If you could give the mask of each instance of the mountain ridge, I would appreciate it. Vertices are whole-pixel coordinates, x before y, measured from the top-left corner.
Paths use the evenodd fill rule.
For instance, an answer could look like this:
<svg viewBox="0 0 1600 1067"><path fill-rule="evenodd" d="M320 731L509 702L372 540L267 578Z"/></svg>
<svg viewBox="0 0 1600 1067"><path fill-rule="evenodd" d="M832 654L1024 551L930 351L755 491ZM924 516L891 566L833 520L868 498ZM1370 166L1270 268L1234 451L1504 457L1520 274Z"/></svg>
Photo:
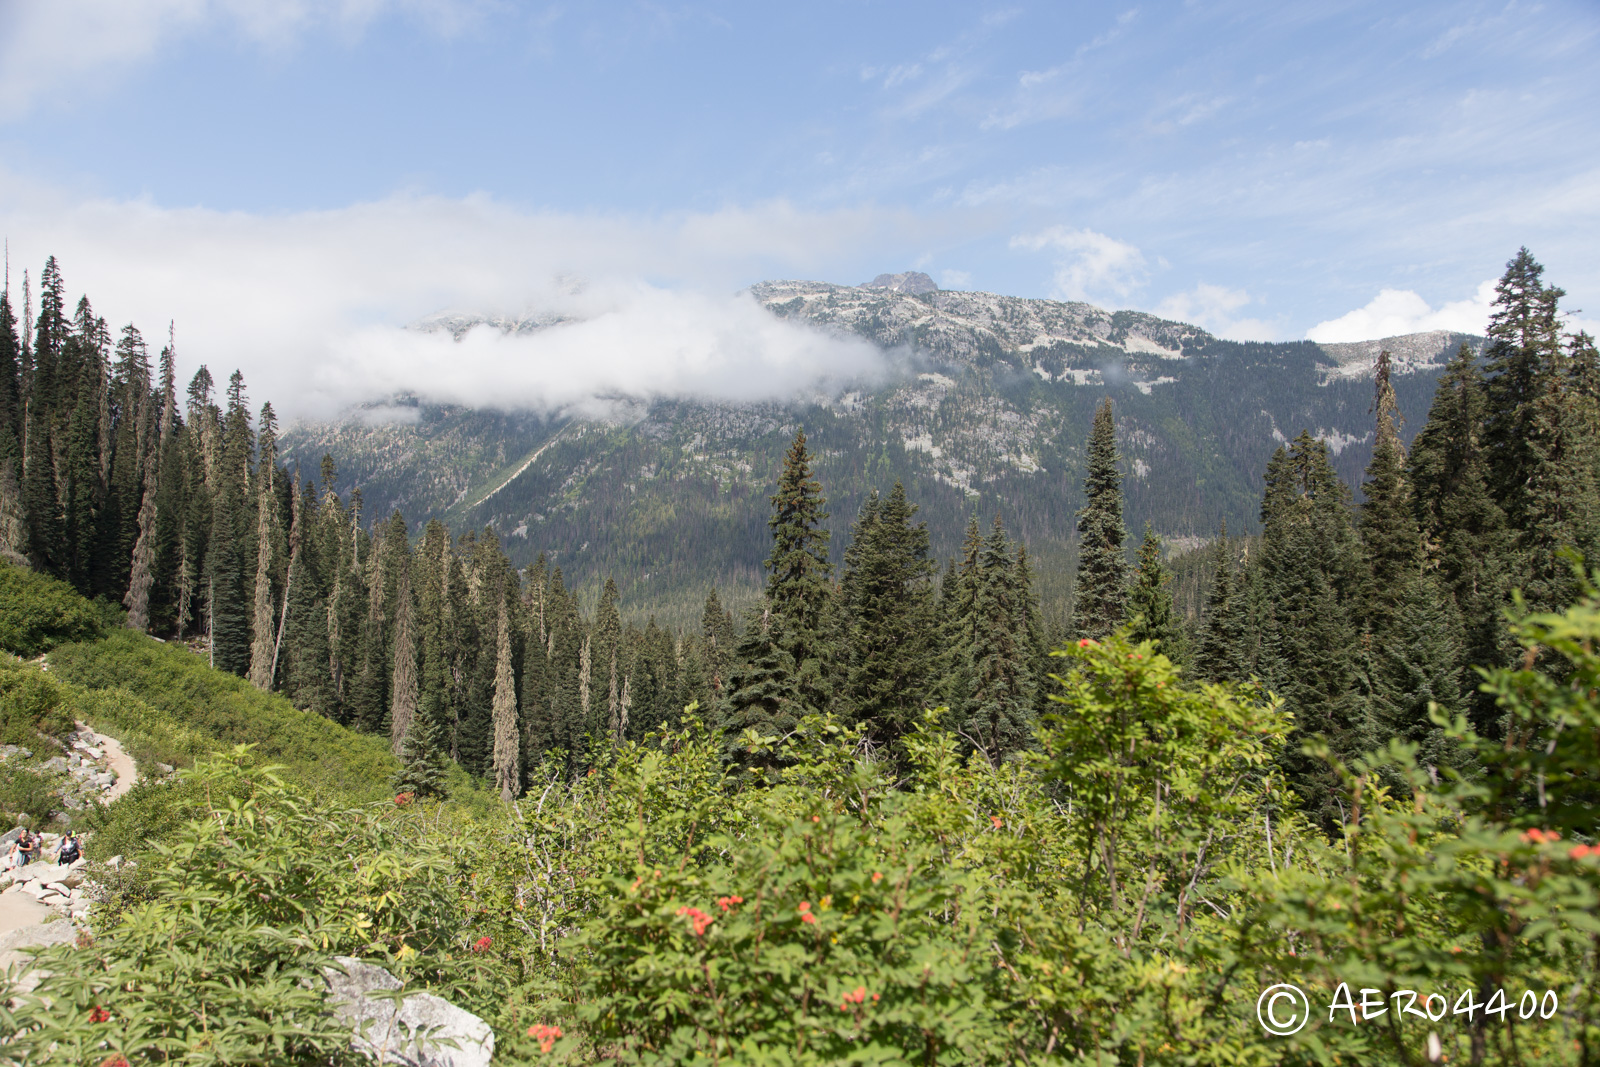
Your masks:
<svg viewBox="0 0 1600 1067"><path fill-rule="evenodd" d="M889 355L892 371L883 382L819 391L784 402L734 403L667 397L626 399L604 420L574 414L472 410L401 398L417 417L405 423L302 423L284 435L284 455L312 468L326 451L363 494L371 522L399 508L413 525L440 517L455 529L492 527L519 565L543 551L586 591L614 573L640 611L687 623L713 582L736 604L760 588L768 494L788 439L803 425L818 453L817 470L831 503L835 560L847 542L849 522L868 493L902 481L928 521L936 556L952 555L969 515L999 513L1040 561L1046 595L1064 603L1081 497L1082 449L1094 403L1110 395L1117 409L1131 532L1148 520L1168 539L1198 544L1224 519L1236 532L1254 528L1262 469L1272 449L1304 428L1327 440L1341 476L1355 485L1370 455L1370 372L1378 344L1396 354L1396 391L1412 426L1420 426L1444 362L1462 341L1481 347L1481 339L1441 331L1345 345L1225 341L1196 326L1136 311L1110 311L1088 304L939 289L917 291L792 280L760 282L746 290L774 314L815 328L865 338ZM460 336L479 325L514 333L561 327L556 316L490 317L440 313L418 325Z"/></svg>

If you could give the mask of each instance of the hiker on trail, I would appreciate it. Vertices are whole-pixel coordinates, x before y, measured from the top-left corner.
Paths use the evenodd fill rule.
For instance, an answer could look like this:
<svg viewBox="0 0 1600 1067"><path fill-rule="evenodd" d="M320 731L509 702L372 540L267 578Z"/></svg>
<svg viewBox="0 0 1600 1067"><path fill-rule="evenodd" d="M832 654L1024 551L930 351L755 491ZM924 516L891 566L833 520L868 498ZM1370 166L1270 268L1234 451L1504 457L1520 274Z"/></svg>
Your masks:
<svg viewBox="0 0 1600 1067"><path fill-rule="evenodd" d="M83 855L79 839L75 833L67 832L61 841L56 861L58 865L68 866L77 861Z"/></svg>
<svg viewBox="0 0 1600 1067"><path fill-rule="evenodd" d="M0 870L9 872L23 863L23 854L20 847L20 839L11 841L7 848L3 861L0 861Z"/></svg>
<svg viewBox="0 0 1600 1067"><path fill-rule="evenodd" d="M27 828L23 828L14 845L14 850L16 858L14 866L19 867L24 866L36 859L39 848L39 840Z"/></svg>

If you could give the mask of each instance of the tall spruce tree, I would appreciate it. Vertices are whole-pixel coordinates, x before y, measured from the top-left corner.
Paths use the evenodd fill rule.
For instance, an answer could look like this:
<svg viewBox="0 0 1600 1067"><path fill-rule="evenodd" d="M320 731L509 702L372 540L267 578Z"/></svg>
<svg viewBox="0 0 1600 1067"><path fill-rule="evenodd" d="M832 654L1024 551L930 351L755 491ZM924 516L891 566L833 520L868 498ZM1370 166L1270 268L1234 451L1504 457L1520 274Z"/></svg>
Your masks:
<svg viewBox="0 0 1600 1067"><path fill-rule="evenodd" d="M902 483L896 482L887 498L881 501L874 492L861 509L845 559L841 596L842 642L848 653L843 695L848 713L880 743L893 741L913 727L921 707L930 701L935 681L932 640L936 625L933 585L934 565L928 558L929 536L926 523L912 523L918 508L908 502Z"/></svg>
<svg viewBox="0 0 1600 1067"><path fill-rule="evenodd" d="M1199 677L1212 682L1242 682L1248 678L1244 610L1237 594L1233 553L1224 519L1212 548L1213 577L1200 627L1195 667Z"/></svg>
<svg viewBox="0 0 1600 1067"><path fill-rule="evenodd" d="M1013 551L998 514L979 555L973 611L973 641L968 654L970 687L960 731L981 753L994 760L1025 745L1034 711L1035 681L1029 662L1027 634L1021 623L1026 617Z"/></svg>
<svg viewBox="0 0 1600 1067"><path fill-rule="evenodd" d="M1096 639L1105 637L1125 622L1128 591L1128 564L1125 554L1126 530L1123 519L1123 507L1112 403L1107 397L1097 409L1087 444L1086 504L1078 513L1079 561L1075 586L1072 625L1076 637Z"/></svg>
<svg viewBox="0 0 1600 1067"><path fill-rule="evenodd" d="M1131 616L1130 636L1134 641L1156 641L1158 651L1176 663L1183 661L1182 628L1174 610L1171 586L1173 575L1164 558L1162 540L1147 520L1129 597L1127 610Z"/></svg>
<svg viewBox="0 0 1600 1067"><path fill-rule="evenodd" d="M1425 425L1414 440L1408 471L1414 489L1415 507L1430 570L1436 572L1462 623L1461 648L1457 666L1465 671L1472 665L1505 666L1514 649L1505 616L1515 564L1513 538L1502 509L1489 487L1490 472L1482 437L1486 397L1474 352L1463 343L1442 374ZM1483 736L1498 736L1500 713L1492 698L1473 687L1468 694L1469 718Z"/></svg>
<svg viewBox="0 0 1600 1067"><path fill-rule="evenodd" d="M1452 715L1460 712L1460 627L1453 600L1435 576L1424 569L1425 555L1406 467L1406 455L1399 431L1401 416L1390 379L1391 363L1387 350L1380 353L1375 373L1375 444L1365 483L1359 523L1363 560L1361 607L1365 629L1362 651L1377 731L1420 743L1424 761L1435 767L1450 761L1450 748L1441 729L1430 721L1435 703Z"/></svg>
<svg viewBox="0 0 1600 1067"><path fill-rule="evenodd" d="M1305 739L1323 736L1336 756L1349 761L1375 743L1368 703L1361 688L1357 650L1360 634L1355 617L1359 591L1360 558L1352 521L1349 491L1329 465L1326 445L1303 430L1286 450L1280 446L1269 465L1262 512L1263 532L1261 578L1272 603L1271 629L1272 659L1265 672L1269 685L1296 717L1295 730L1281 758L1290 782L1300 794L1308 813L1329 826L1336 825L1339 784L1325 763L1300 752Z"/></svg>
<svg viewBox="0 0 1600 1067"><path fill-rule="evenodd" d="M832 566L829 561L826 501L819 482L813 476L805 431L800 430L786 454L776 493L770 498L774 510L768 522L773 538L772 555L765 564L768 570L767 597L773 613L782 621L777 631L794 664L796 696L809 708L819 710L827 706L829 695L827 660L829 656L827 616L830 607Z"/></svg>

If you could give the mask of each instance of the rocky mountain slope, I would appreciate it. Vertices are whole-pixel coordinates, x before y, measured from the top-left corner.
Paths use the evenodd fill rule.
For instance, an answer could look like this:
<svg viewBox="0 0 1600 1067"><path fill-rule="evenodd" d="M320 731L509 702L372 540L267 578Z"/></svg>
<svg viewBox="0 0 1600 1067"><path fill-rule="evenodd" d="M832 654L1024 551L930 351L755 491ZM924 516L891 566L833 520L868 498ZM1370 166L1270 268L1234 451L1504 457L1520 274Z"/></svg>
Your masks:
<svg viewBox="0 0 1600 1067"><path fill-rule="evenodd" d="M1000 514L1040 558L1057 606L1074 552L1074 513L1081 503L1082 449L1094 405L1105 395L1116 404L1131 531L1148 519L1176 544L1199 543L1225 518L1233 531L1253 528L1262 470L1273 447L1305 428L1329 441L1339 471L1354 483L1370 457L1371 368L1381 347L1396 353L1398 396L1413 431L1421 425L1444 361L1467 336L1438 332L1349 345L1226 342L1192 325L1084 304L940 290L913 271L854 287L802 281L767 282L750 290L774 314L865 337L889 353L896 372L884 383L776 404L731 404L676 400L641 401L625 416L599 422L557 415L464 410L418 403L416 421L375 425L359 419L294 428L284 450L311 471L325 451L335 456L345 486L360 485L369 521L399 508L413 524L441 516L454 526L495 527L518 563L544 550L579 586L592 587L614 573L629 605L682 622L694 616L711 581L736 598L757 588L766 547L766 504L785 445L802 425L819 453L818 472L830 500L837 553L847 540L849 522L867 493L901 479L929 522L936 554L952 555L968 516ZM421 325L462 336L476 321L443 314ZM491 325L513 331L559 327L556 321L508 320Z"/></svg>

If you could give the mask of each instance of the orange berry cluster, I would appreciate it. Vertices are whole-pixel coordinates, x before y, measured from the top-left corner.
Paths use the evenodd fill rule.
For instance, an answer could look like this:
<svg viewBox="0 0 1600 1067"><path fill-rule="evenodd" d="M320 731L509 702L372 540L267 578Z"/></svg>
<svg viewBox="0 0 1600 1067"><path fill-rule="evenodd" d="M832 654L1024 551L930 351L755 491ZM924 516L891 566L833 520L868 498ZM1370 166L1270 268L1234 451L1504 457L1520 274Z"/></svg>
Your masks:
<svg viewBox="0 0 1600 1067"><path fill-rule="evenodd" d="M536 1024L528 1028L527 1035L539 1041L541 1053L546 1053L550 1052L556 1040L564 1035L560 1027L542 1024Z"/></svg>

